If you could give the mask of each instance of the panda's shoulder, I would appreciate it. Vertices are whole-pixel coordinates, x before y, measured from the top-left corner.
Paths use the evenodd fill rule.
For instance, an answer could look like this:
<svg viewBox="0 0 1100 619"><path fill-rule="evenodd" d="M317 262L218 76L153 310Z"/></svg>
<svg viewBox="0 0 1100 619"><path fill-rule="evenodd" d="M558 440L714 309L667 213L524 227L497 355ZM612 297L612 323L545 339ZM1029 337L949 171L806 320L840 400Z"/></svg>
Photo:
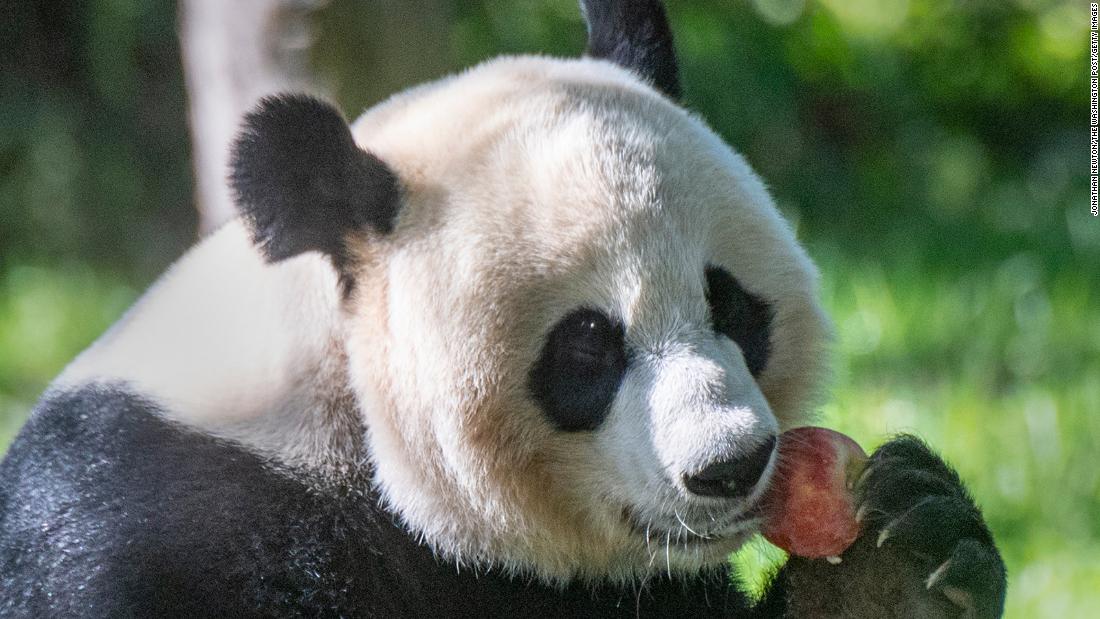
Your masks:
<svg viewBox="0 0 1100 619"><path fill-rule="evenodd" d="M89 385L46 396L13 444L0 470L0 567L6 591L23 591L23 606L59 610L49 598L76 600L109 611L119 599L150 611L160 608L190 608L200 613L202 600L214 596L218 609L245 608L300 609L348 606L354 580L371 576L348 569L355 563L352 554L367 550L382 554L408 542L372 508L348 509L353 498L298 478L237 445L176 425L159 415L156 405L120 385ZM227 599L221 593L237 591L243 598Z"/></svg>
<svg viewBox="0 0 1100 619"><path fill-rule="evenodd" d="M300 484L274 471L260 456L214 437L190 430L165 419L157 404L121 384L94 383L47 393L11 446L0 470L0 480L6 492L3 516L18 529L31 526L35 518L43 519L42 530L78 528L85 519L111 531L136 530L178 526L191 522L196 527L237 514L236 501L253 507L270 501L288 502L305 491L295 491Z"/></svg>

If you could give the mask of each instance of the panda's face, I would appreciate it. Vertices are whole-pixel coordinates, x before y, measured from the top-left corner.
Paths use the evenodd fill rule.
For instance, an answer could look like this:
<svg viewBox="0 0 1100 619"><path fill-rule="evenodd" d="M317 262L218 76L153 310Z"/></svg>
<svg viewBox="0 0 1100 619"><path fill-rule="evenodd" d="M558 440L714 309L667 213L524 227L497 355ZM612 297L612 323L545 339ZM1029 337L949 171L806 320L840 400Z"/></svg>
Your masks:
<svg viewBox="0 0 1100 619"><path fill-rule="evenodd" d="M404 203L393 234L354 245L358 269L347 321L351 378L366 418L377 478L385 498L410 526L439 551L460 561L488 562L559 579L575 576L626 578L654 571L689 571L724 561L754 528L753 507L770 475L777 431L798 421L818 374L826 325L815 299L813 269L749 167L698 121L607 63L526 58L501 60L379 107L355 124L357 141L391 165L402 180Z"/></svg>

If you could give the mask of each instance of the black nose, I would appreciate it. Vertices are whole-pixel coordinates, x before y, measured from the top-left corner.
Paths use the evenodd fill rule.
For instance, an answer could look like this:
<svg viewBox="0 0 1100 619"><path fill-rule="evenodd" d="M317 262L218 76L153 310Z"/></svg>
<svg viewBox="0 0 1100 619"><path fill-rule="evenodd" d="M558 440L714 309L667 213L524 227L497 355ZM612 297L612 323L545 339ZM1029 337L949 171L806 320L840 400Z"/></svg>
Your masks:
<svg viewBox="0 0 1100 619"><path fill-rule="evenodd" d="M776 438L772 436L747 454L734 458L712 463L694 475L685 475L683 481L686 488L693 494L710 497L729 498L747 496L761 477L775 448Z"/></svg>

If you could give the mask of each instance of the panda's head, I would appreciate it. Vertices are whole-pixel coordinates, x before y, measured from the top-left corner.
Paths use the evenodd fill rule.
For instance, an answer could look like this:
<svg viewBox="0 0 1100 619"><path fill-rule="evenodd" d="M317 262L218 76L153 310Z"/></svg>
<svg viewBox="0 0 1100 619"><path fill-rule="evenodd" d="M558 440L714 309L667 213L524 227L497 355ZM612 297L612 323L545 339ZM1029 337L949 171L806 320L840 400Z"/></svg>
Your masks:
<svg viewBox="0 0 1100 619"><path fill-rule="evenodd" d="M406 92L367 112L350 129L331 106L308 97L267 98L249 117L235 149L233 183L255 240L271 261L314 250L330 256L342 279L348 375L366 423L374 475L385 501L412 531L450 560L532 573L554 581L573 577L626 579L655 572L691 572L720 563L755 529L753 508L773 469L776 433L800 420L819 375L827 326L815 296L815 271L751 168L698 119L677 106L676 68L662 10L656 2L632 13L616 3L588 4L589 58L570 60L530 57L501 58L454 77Z"/></svg>

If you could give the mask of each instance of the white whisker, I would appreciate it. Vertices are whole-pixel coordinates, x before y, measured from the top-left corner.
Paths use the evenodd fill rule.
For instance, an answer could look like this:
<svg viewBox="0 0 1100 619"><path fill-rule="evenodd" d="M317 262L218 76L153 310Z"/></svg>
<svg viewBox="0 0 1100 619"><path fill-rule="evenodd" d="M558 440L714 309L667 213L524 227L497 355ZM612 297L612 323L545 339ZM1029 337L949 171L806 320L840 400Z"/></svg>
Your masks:
<svg viewBox="0 0 1100 619"><path fill-rule="evenodd" d="M701 534L695 531L689 527L679 514L679 513L674 511L674 515L684 529L685 529L692 534L700 538L709 539L708 535Z"/></svg>
<svg viewBox="0 0 1100 619"><path fill-rule="evenodd" d="M671 542L671 530L666 533L665 556L666 554L666 569L668 574L671 574L670 548Z"/></svg>

